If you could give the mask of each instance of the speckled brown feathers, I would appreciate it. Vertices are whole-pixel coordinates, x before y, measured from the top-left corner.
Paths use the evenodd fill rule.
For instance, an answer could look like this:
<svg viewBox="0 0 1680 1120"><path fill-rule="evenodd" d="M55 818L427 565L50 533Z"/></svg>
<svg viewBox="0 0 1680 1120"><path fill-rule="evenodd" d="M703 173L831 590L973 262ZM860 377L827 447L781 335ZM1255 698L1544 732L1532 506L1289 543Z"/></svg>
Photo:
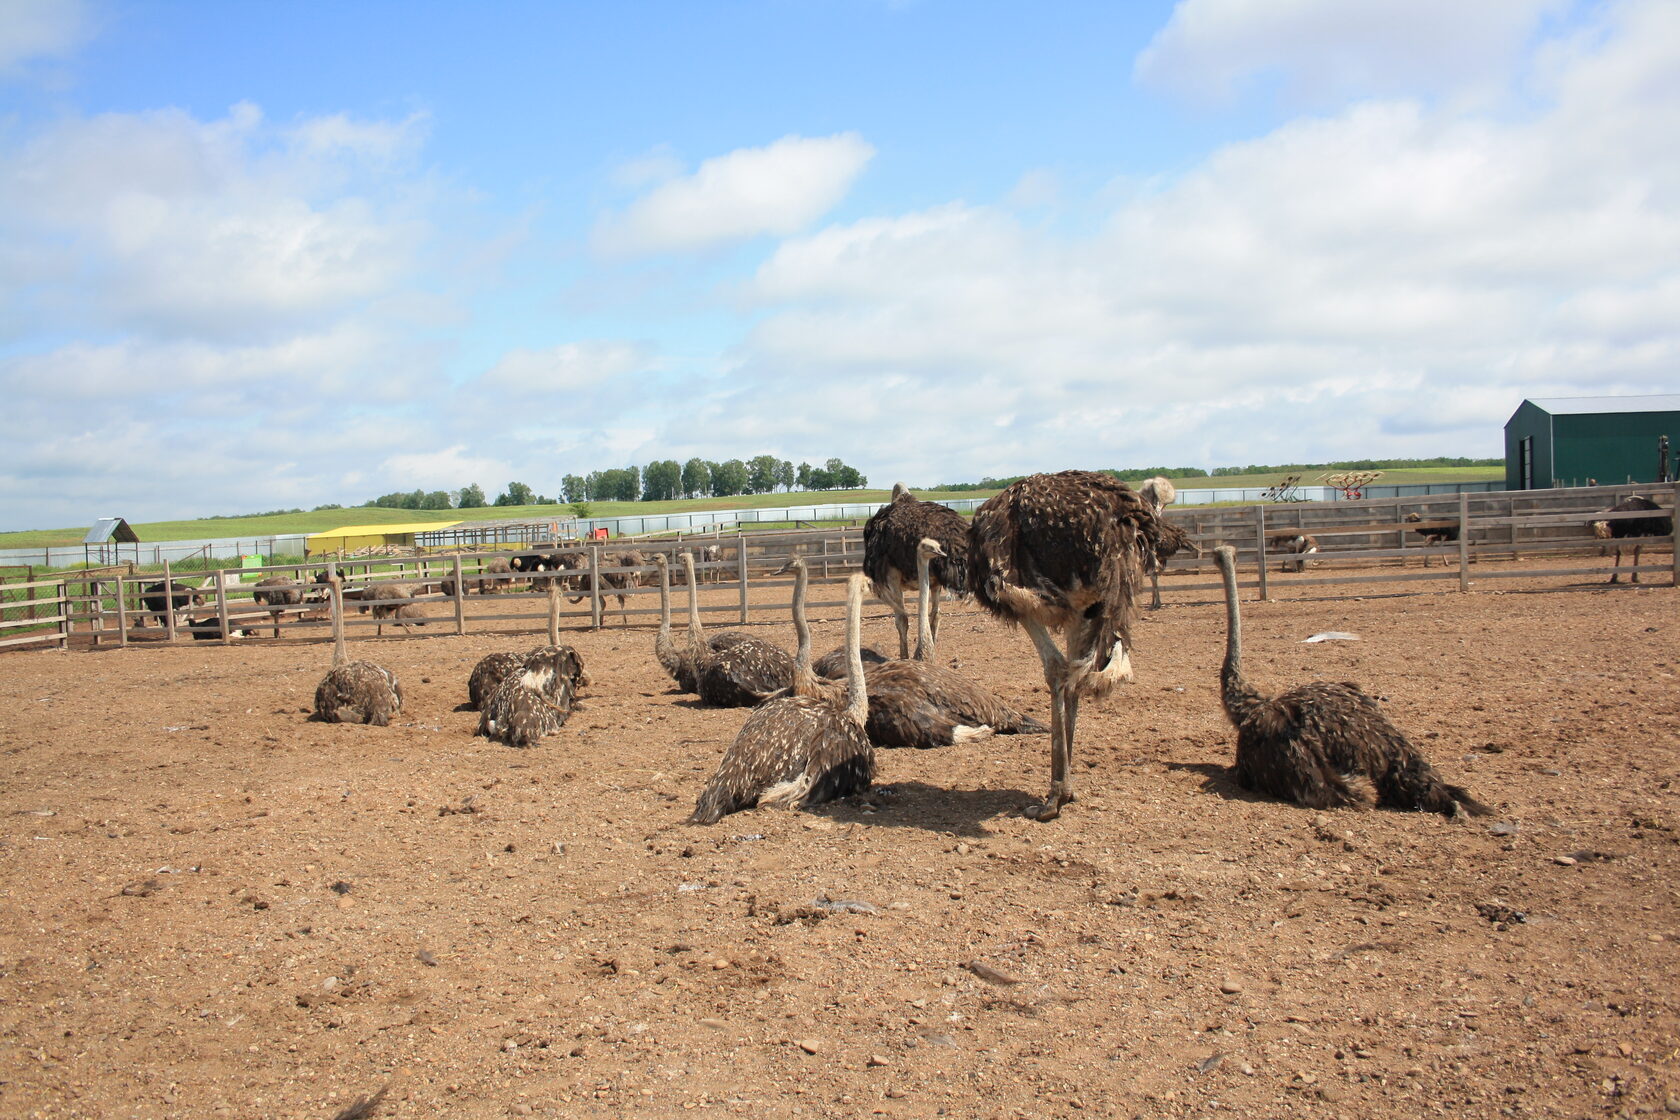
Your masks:
<svg viewBox="0 0 1680 1120"><path fill-rule="evenodd" d="M380 622L376 627L376 636L382 636L382 625L384 620L393 620L407 630L412 625L424 626L424 609L420 603L405 602L393 603L388 600L405 600L414 598L422 591L418 586L394 581L375 582L363 590L362 599L365 609L371 607L374 618Z"/></svg>
<svg viewBox="0 0 1680 1120"><path fill-rule="evenodd" d="M754 706L779 690L789 687L792 681L793 659L785 650L765 640L747 637L719 650L700 649L696 662L696 692L705 703L720 707Z"/></svg>
<svg viewBox="0 0 1680 1120"><path fill-rule="evenodd" d="M504 676L482 708L478 734L519 747L528 747L562 727L571 713L578 689L587 679L580 656L568 646L546 646L526 655L522 667Z"/></svg>
<svg viewBox="0 0 1680 1120"><path fill-rule="evenodd" d="M847 668L848 658L848 651L843 646L830 651L813 663L813 670L817 676L831 680L837 680L843 678ZM873 647L865 646L860 651L860 655L866 666L884 663L890 660L886 655Z"/></svg>
<svg viewBox="0 0 1680 1120"><path fill-rule="evenodd" d="M711 824L727 814L760 805L799 808L845 796L868 787L873 779L876 758L864 729L867 705L861 660L854 655L859 646L863 576L859 574L850 578L848 590L848 647L853 653L845 697L792 695L774 698L752 712L724 755L689 819L692 823Z"/></svg>
<svg viewBox="0 0 1680 1120"><path fill-rule="evenodd" d="M325 722L367 724L384 727L402 709L403 695L395 674L381 666L362 660L346 661L331 668L317 687L314 704L315 714Z"/></svg>
<svg viewBox="0 0 1680 1120"><path fill-rule="evenodd" d="M1164 518L1158 518L1159 537L1155 549L1145 557L1145 566L1151 582L1151 609L1158 609L1163 605L1159 589L1159 576L1166 570L1168 562L1172 557L1183 551L1193 551L1200 555L1201 551L1187 531Z"/></svg>
<svg viewBox="0 0 1680 1120"><path fill-rule="evenodd" d="M906 588L917 580L917 546L924 539L935 539L944 551L933 562L930 579L936 595L945 589L960 597L968 594L968 525L964 518L949 507L916 499L902 484L897 484L892 501L875 512L865 524L863 570L869 578L875 595L892 609L900 638L899 657L908 657L909 613L903 597ZM932 608L932 628L937 636L938 608L936 599Z"/></svg>
<svg viewBox="0 0 1680 1120"><path fill-rule="evenodd" d="M1350 683L1314 682L1268 698L1255 691L1243 678L1240 662L1241 631L1232 549L1222 546L1216 552L1227 595L1227 649L1221 675L1222 703L1238 735L1234 773L1241 786L1314 808L1379 805L1396 809L1434 812L1453 817L1461 808L1479 816L1491 811L1462 788L1444 783L1423 756L1385 716L1375 700Z"/></svg>
<svg viewBox="0 0 1680 1120"><path fill-rule="evenodd" d="M505 677L514 670L523 668L526 655L510 651L499 651L484 656L475 666L468 681L469 703L473 710L482 710L486 702Z"/></svg>

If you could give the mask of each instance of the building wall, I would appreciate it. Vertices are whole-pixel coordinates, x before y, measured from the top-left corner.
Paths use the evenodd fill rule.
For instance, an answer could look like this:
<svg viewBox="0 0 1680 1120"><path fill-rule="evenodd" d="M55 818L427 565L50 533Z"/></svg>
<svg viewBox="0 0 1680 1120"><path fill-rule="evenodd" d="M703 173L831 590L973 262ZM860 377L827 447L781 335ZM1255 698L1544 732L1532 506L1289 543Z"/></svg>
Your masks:
<svg viewBox="0 0 1680 1120"><path fill-rule="evenodd" d="M1552 415L1525 399L1505 426L1506 490L1550 487L1553 476ZM1521 448L1523 439L1532 439L1533 462L1531 480L1525 481L1522 467Z"/></svg>
<svg viewBox="0 0 1680 1120"><path fill-rule="evenodd" d="M1658 436L1670 436L1671 461L1676 444L1680 444L1680 412L1643 412L1556 416L1553 421L1555 444L1553 474L1559 485L1585 485L1589 477L1602 484L1645 483L1656 480Z"/></svg>

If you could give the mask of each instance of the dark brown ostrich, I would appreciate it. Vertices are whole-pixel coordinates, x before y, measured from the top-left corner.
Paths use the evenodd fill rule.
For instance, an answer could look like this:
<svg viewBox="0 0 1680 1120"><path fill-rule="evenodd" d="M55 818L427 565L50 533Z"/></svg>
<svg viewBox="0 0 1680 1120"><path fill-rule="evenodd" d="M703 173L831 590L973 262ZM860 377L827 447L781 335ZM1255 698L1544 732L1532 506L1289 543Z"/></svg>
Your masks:
<svg viewBox="0 0 1680 1120"><path fill-rule="evenodd" d="M1319 552L1319 543L1314 536L1304 534L1297 534L1292 536L1276 538L1273 542L1276 550L1287 558L1282 562L1281 569L1304 573L1309 558Z"/></svg>
<svg viewBox="0 0 1680 1120"><path fill-rule="evenodd" d="M1632 541L1631 582L1637 584L1639 580L1638 564L1642 543L1641 538L1673 535L1673 520L1669 515L1596 520L1589 526L1598 540ZM1637 494L1631 494L1603 512L1610 513L1660 512L1663 508L1655 502ZM1612 574L1608 582L1615 585L1619 580L1622 544L1614 545L1615 555Z"/></svg>
<svg viewBox="0 0 1680 1120"><path fill-rule="evenodd" d="M1176 489L1170 480L1162 476L1154 476L1143 481L1136 490L1150 505L1158 518L1166 506L1176 501Z"/></svg>
<svg viewBox="0 0 1680 1120"><path fill-rule="evenodd" d="M1051 721L1052 750L1050 790L1044 802L1026 807L1028 817L1049 821L1073 798L1071 763L1079 703L1083 696L1101 696L1134 676L1128 652L1134 595L1146 557L1159 547L1159 523L1149 503L1126 485L1106 475L1081 470L1028 476L986 501L975 514L970 533L969 586L983 607L998 617L1026 628L1040 657L1052 696ZM1054 630L1063 631L1067 653L1057 646Z"/></svg>
<svg viewBox="0 0 1680 1120"><path fill-rule="evenodd" d="M331 602L334 651L332 666L317 688L314 704L315 716L325 722L388 725L390 718L400 712L404 700L396 675L383 667L366 660L347 660L343 623L344 603L342 583L334 572L327 578Z"/></svg>
<svg viewBox="0 0 1680 1120"><path fill-rule="evenodd" d="M1158 545L1145 559L1147 572L1150 578L1152 595L1150 609L1159 609L1163 605L1159 590L1159 578L1172 557L1183 551L1193 551L1199 557L1203 552L1186 531L1162 517L1157 517L1160 533Z"/></svg>
<svg viewBox="0 0 1680 1120"><path fill-rule="evenodd" d="M691 648L698 649L705 648L717 653L738 643L761 641L761 639L741 631L721 631L706 635L701 624L696 587L694 557L686 551L681 558L688 589L688 642Z"/></svg>
<svg viewBox="0 0 1680 1120"><path fill-rule="evenodd" d="M839 680L844 678L849 658L848 651L842 646L830 651L813 663L813 670L819 677L830 680ZM863 646L860 651L860 655L866 666L880 664L891 660L886 654L871 646Z"/></svg>
<svg viewBox="0 0 1680 1120"><path fill-rule="evenodd" d="M1481 816L1492 811L1462 788L1444 783L1420 752L1384 715L1375 700L1350 683L1313 682L1268 698L1255 691L1243 677L1240 664L1240 618L1233 549L1223 545L1214 551L1225 587L1227 614L1226 652L1221 675L1223 706L1238 734L1234 775L1241 786L1313 808L1380 805L1395 809L1436 812L1450 817L1462 810Z"/></svg>
<svg viewBox="0 0 1680 1120"><path fill-rule="evenodd" d="M638 549L612 553L602 553L598 560L601 582L606 588L615 589L624 626L628 626L625 590L641 585L642 573L632 570L647 566L648 560ZM567 597L574 603L581 602L585 595L581 594ZM575 590L581 583L581 577L571 581ZM603 591L603 600L611 593Z"/></svg>
<svg viewBox="0 0 1680 1120"><path fill-rule="evenodd" d="M1447 543L1457 542L1459 538L1459 526L1436 526L1414 529L1413 531L1420 535L1427 546L1436 546ZM1413 511L1402 520L1408 523L1420 523L1423 519L1419 512ZM1430 567L1430 554L1425 552L1423 558L1423 567Z"/></svg>
<svg viewBox="0 0 1680 1120"><path fill-rule="evenodd" d="M692 557L685 552L683 560L689 579L690 609L690 645L695 657L696 692L705 703L722 707L753 706L792 684L793 659L784 649L764 639L738 632L725 632L708 637L700 631Z"/></svg>
<svg viewBox="0 0 1680 1120"><path fill-rule="evenodd" d="M671 622L669 560L664 553L656 553L653 559L658 571L660 595L660 625L655 637L654 647L656 659L682 692L691 693L696 692L696 654L692 639L681 644L673 640Z"/></svg>
<svg viewBox="0 0 1680 1120"><path fill-rule="evenodd" d="M869 705L859 648L864 575L855 573L848 581L847 646L852 653L844 698L822 695L786 695L768 701L749 715L699 798L689 822L710 825L730 813L757 806L774 806L797 809L850 795L869 787L874 777L875 754L864 729Z"/></svg>
<svg viewBox="0 0 1680 1120"><path fill-rule="evenodd" d="M177 627L187 626L188 622L186 614L189 608L204 605L204 597L186 585L176 581L170 581L166 592L165 583L160 581L143 586L141 602L145 609L153 614L157 627L167 627L169 613L174 613Z"/></svg>
<svg viewBox="0 0 1680 1120"><path fill-rule="evenodd" d="M392 600L410 600L423 593L424 589L418 585L394 581L384 581L371 584L362 593L363 610L371 609L376 621L376 637L382 637L383 620L393 620L407 631L413 625L426 626L424 609L421 604L412 602L392 602Z"/></svg>
<svg viewBox="0 0 1680 1120"><path fill-rule="evenodd" d="M273 608L270 612L273 620L273 636L278 639L281 618L284 613L282 607L302 605L304 590L302 586L286 576L274 575L259 581L254 587L253 598L259 604Z"/></svg>
<svg viewBox="0 0 1680 1120"><path fill-rule="evenodd" d="M927 591L931 561L940 555L941 545L929 537L918 547L918 579L919 589L917 657L868 666L865 671L869 695L869 712L866 729L871 741L879 747L934 748L984 738L992 734L1043 733L1046 727L1011 707L994 693L947 667L933 663L934 640L930 628Z"/></svg>
<svg viewBox="0 0 1680 1120"><path fill-rule="evenodd" d="M909 658L909 614L904 601L904 587L917 579L917 546L925 537L937 540L945 551L933 565L931 577L935 598L931 606L931 628L937 637L939 614L938 594L944 589L963 597L968 593L967 574L968 526L960 514L944 506L916 499L901 482L894 486L892 501L870 517L864 527L864 573L870 578L874 594L892 609L900 638L900 658Z"/></svg>

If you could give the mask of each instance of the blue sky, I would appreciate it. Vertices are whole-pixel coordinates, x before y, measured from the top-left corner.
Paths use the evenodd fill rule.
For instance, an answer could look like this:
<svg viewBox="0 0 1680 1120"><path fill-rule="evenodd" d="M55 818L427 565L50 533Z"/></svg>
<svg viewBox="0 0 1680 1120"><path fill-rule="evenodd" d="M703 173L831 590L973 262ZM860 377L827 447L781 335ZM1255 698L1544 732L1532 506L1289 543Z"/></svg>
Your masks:
<svg viewBox="0 0 1680 1120"><path fill-rule="evenodd" d="M1525 396L1675 392L1680 317L1680 5L1663 1L1232 0L1036 5L932 0L610 4L195 4L11 0L0 7L0 386L12 410L0 530L357 502L396 489L501 488L516 479L553 494L562 475L671 458L843 458L880 483L928 484L1078 466L1215 465L1363 457L1500 454L1502 424Z"/></svg>

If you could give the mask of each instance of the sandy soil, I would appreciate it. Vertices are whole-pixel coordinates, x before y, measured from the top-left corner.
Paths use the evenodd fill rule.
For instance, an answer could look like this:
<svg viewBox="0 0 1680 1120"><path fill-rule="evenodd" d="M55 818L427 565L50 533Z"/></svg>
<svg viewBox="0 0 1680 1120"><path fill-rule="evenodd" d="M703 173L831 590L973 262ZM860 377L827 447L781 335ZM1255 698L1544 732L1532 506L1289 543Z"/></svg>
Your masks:
<svg viewBox="0 0 1680 1120"><path fill-rule="evenodd" d="M745 713L704 709L670 689L651 654L651 628L570 634L596 681L566 729L527 752L475 739L464 682L483 653L537 644L534 633L356 642L355 651L397 671L410 703L392 728L322 725L306 718L329 647L248 643L0 655L0 1116L335 1118L380 1091L372 1117L749 1116L1617 1116L1680 1110L1680 591L1537 583L1493 594L1364 586L1361 597L1298 599L1280 577L1271 603L1247 603L1246 667L1263 689L1319 678L1362 682L1446 773L1498 808L1487 820L1308 810L1243 794L1226 777L1233 741L1216 696L1224 626L1217 602L1174 603L1139 624L1138 683L1081 714L1078 803L1043 825L1019 815L1049 781L1046 737L1001 738L936 752L883 752L876 789L816 813L747 812L703 828L682 821ZM940 655L1044 718L1047 701L1029 642L965 606L947 606ZM891 620L872 603L865 638L888 648ZM838 614L823 611L818 651L838 643ZM1301 643L1323 630L1352 631L1361 641Z"/></svg>

